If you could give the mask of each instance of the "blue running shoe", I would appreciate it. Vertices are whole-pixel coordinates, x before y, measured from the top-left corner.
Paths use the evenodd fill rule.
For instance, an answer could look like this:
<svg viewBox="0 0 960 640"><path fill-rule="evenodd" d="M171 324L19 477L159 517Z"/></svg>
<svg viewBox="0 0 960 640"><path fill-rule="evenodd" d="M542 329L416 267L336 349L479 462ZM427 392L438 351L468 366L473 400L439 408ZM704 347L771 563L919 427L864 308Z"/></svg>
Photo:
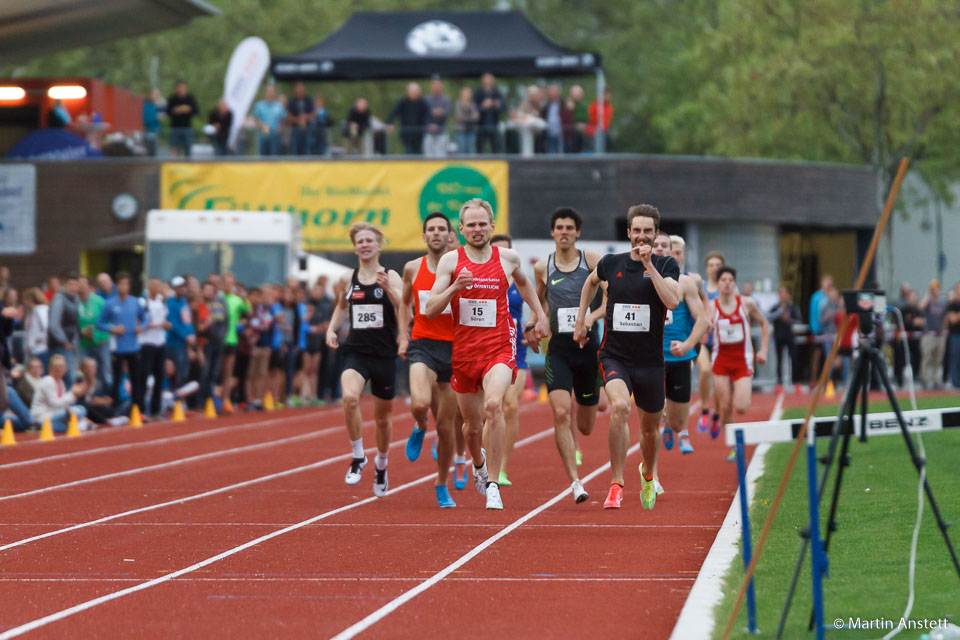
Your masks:
<svg viewBox="0 0 960 640"><path fill-rule="evenodd" d="M409 436L406 446L406 455L409 461L416 461L421 453L422 445L425 436L426 430L415 428Z"/></svg>
<svg viewBox="0 0 960 640"><path fill-rule="evenodd" d="M454 462L454 469L453 484L457 490L462 490L466 487L468 480L467 464L465 462Z"/></svg>
<svg viewBox="0 0 960 640"><path fill-rule="evenodd" d="M674 433L672 429L668 428L664 428L662 435L662 441L665 449L670 450L674 447Z"/></svg>
<svg viewBox="0 0 960 640"><path fill-rule="evenodd" d="M694 449L690 442L689 437L683 437L681 436L679 440L680 446L680 450L682 454L686 454L693 453Z"/></svg>
<svg viewBox="0 0 960 640"><path fill-rule="evenodd" d="M438 461L438 454L437 450L438 442L439 441L435 440L432 447L432 457L434 461Z"/></svg>
<svg viewBox="0 0 960 640"><path fill-rule="evenodd" d="M438 506L441 508L455 508L456 504L445 485L435 486L436 495L438 502Z"/></svg>

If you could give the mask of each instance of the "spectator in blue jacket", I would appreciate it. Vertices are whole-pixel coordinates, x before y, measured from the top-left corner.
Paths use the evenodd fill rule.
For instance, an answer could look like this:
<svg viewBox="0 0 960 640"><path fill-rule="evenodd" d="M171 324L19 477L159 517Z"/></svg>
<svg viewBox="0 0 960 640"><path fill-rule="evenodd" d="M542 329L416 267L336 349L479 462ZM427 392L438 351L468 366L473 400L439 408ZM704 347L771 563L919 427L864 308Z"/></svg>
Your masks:
<svg viewBox="0 0 960 640"><path fill-rule="evenodd" d="M827 302L827 292L834 284L833 276L825 273L821 280L821 288L811 295L808 319L811 334L815 336L822 334L823 329L820 322L821 313ZM820 338L815 338L815 342L812 346L811 353L811 388L815 387L820 374L820 365L826 353L826 348ZM831 341L833 336L829 336Z"/></svg>
<svg viewBox="0 0 960 640"><path fill-rule="evenodd" d="M113 337L113 347L111 353L112 373L111 396L116 407L120 407L120 389L124 363L126 365L130 382L133 402L140 408L144 407L144 381L141 375L140 348L138 336L145 324L146 317L145 310L138 299L130 295L131 277L129 273L121 272L116 275L117 294L106 300L95 328L110 333Z"/></svg>
<svg viewBox="0 0 960 640"><path fill-rule="evenodd" d="M187 290L187 282L182 276L176 276L169 282L176 294L167 300L167 318L172 327L167 331L166 352L167 358L173 362L175 368L174 387L179 388L187 382L190 364L188 353L188 346L193 346L196 339L191 310L186 294Z"/></svg>

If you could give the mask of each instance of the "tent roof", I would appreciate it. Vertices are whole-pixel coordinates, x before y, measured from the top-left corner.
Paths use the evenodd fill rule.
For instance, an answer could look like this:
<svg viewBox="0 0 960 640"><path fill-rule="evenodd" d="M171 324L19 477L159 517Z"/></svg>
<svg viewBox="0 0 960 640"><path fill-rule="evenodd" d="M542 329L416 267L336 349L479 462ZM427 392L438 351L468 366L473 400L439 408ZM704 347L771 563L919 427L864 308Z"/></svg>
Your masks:
<svg viewBox="0 0 960 640"><path fill-rule="evenodd" d="M220 10L203 0L117 0L92 2L88 0L36 0L32 2L0 2L0 60L7 62L19 62L51 53L107 42L115 39L139 35L182 25L197 17L221 14Z"/></svg>
<svg viewBox="0 0 960 640"><path fill-rule="evenodd" d="M298 54L272 57L272 75L279 80L347 80L426 77L436 75L444 77L475 77L487 72L502 76L549 76L590 74L603 65L598 53L572 51L557 44L544 35L520 11L399 11L395 12L356 12L338 29L317 45Z"/></svg>

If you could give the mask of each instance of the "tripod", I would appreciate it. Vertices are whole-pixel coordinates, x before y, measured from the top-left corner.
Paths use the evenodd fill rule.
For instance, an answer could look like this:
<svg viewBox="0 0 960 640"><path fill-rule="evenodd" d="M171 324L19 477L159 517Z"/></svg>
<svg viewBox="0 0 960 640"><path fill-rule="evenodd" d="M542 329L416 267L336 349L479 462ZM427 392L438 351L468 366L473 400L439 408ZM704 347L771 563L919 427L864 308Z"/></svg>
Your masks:
<svg viewBox="0 0 960 640"><path fill-rule="evenodd" d="M850 439L854 432L853 419L858 398L860 399L860 441L866 442L868 395L871 384L875 377L879 380L893 409L912 462L919 474L926 461L919 457L887 373L883 353L877 348L874 337L861 335L862 342L856 353L851 373L850 384L831 432L828 450L818 461L824 466L820 476L817 492L817 500L821 502L839 443L840 452L829 512L823 549L824 553L828 550L833 534L837 528L836 517L841 487L845 469L851 464L848 452ZM810 542L810 527L800 532L803 542L779 624L776 637L781 638L799 577ZM928 481L924 474L924 490L958 575L960 578L960 563L947 531L948 525L943 519ZM812 611L807 629L812 631L815 621Z"/></svg>

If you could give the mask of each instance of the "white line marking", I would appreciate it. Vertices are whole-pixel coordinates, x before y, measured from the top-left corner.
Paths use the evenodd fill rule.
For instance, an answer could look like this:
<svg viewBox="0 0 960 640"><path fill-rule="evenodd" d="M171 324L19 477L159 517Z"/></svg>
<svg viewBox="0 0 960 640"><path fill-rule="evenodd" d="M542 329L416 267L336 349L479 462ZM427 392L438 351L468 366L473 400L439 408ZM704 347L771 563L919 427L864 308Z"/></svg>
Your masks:
<svg viewBox="0 0 960 640"><path fill-rule="evenodd" d="M262 421L221 427L161 438L75 451L19 461L4 464L0 464L0 470L25 466L51 461L83 456L108 451L122 450L156 444L193 439L228 431L234 432L245 429L270 425L306 417L313 418L322 417L326 412L306 413L293 416L288 416Z"/></svg>
<svg viewBox="0 0 960 640"><path fill-rule="evenodd" d="M724 576L738 554L741 529L739 487L731 502L727 513L686 600L670 636L670 640L683 640L694 637L711 637L715 626L714 609L722 601ZM752 504L757 480L763 474L765 453L769 450L770 444L760 444L755 450L746 473L748 505ZM768 421L778 420L782 417L784 393L778 395Z"/></svg>
<svg viewBox="0 0 960 640"><path fill-rule="evenodd" d="M0 634L0 640L7 640L119 598L165 583L234 555L264 542L330 517L381 499L376 497L369 497L320 514L282 529L277 530L189 566L148 581L84 602L12 628ZM386 495L392 495L423 483L436 477L436 471L388 491ZM553 433L554 427L550 428L517 442L515 448L524 446ZM570 492L568 488L560 497Z"/></svg>
<svg viewBox="0 0 960 640"><path fill-rule="evenodd" d="M460 558L415 587L407 591L335 636L332 640L347 640L356 636L381 620L404 604L430 588L467 563L486 549L531 519L569 495L572 491L568 488L526 514L481 543ZM582 479L582 483L585 484L609 468L611 463L607 462ZM635 444L626 451L628 456L639 449L639 444Z"/></svg>
<svg viewBox="0 0 960 640"><path fill-rule="evenodd" d="M110 522L108 526L129 527L160 526L193 527L284 527L293 523L290 522L115 522ZM319 527L366 527L387 528L391 527L408 528L495 528L501 525L494 523L387 523L321 523L310 526ZM552 524L526 524L525 528L611 528L622 529L626 528L649 529L680 528L687 529L714 529L715 525L655 524L610 524L588 523L556 523ZM190 496L159 505L142 508L149 510L172 504L177 504L222 491L281 476L281 474L294 473L311 468L321 463L314 463L305 466L240 483L195 496ZM0 523L0 527L49 526L67 527L74 526L67 523ZM113 518L132 514L132 511L105 518ZM88 524L101 524L100 519ZM337 458L347 460L346 454Z"/></svg>
<svg viewBox="0 0 960 640"><path fill-rule="evenodd" d="M351 583L364 582L413 582L422 580L422 576L404 577L319 577L315 578L305 577L289 577L269 578L252 576L225 578L208 577L198 578L180 578L177 582L212 583L227 583L231 582L254 583L260 582L275 583L303 582L308 583L341 582ZM613 576L603 577L480 577L476 576L462 577L447 577L447 581L480 582L693 582L695 577L656 577L648 576L626 577ZM139 582L143 578L0 578L0 583L114 583Z"/></svg>

